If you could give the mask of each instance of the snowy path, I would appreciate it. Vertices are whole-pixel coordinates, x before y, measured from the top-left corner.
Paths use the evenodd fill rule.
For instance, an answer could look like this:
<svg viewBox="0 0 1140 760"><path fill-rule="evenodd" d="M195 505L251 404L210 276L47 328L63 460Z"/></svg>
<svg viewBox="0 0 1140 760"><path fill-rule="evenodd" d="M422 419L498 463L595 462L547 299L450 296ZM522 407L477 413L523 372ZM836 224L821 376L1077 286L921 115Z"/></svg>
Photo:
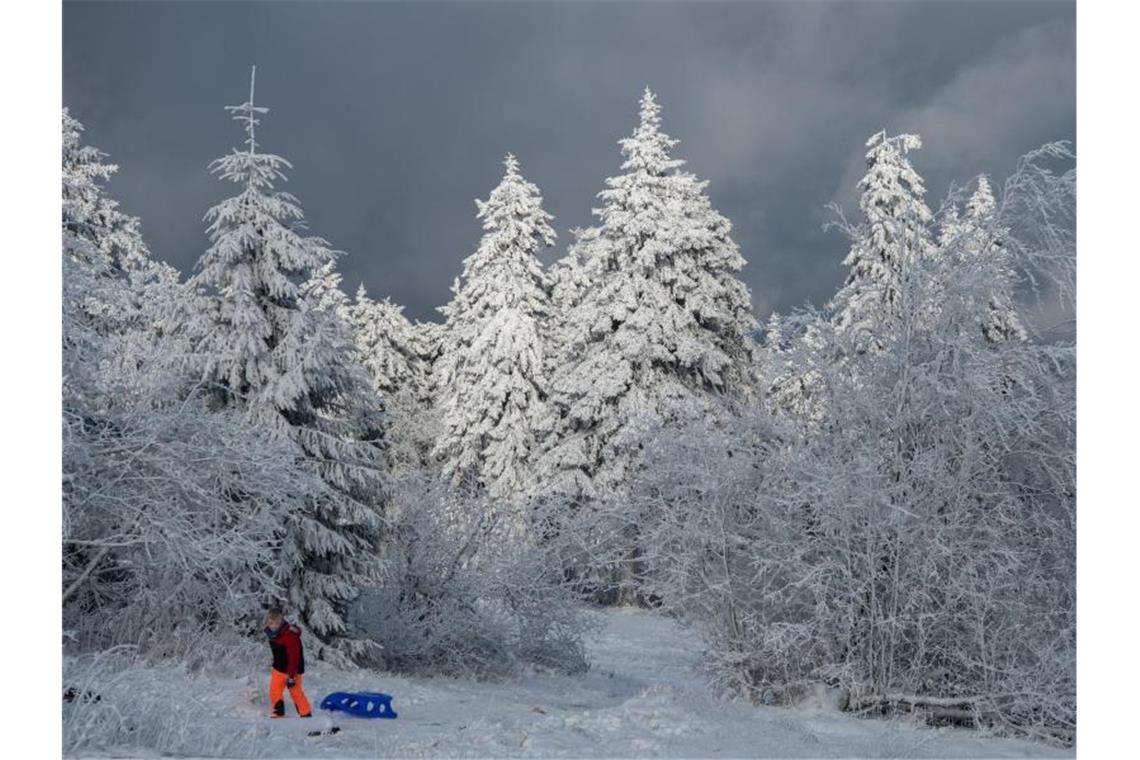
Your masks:
<svg viewBox="0 0 1140 760"><path fill-rule="evenodd" d="M270 721L264 717L266 699L252 686L257 679L211 685L217 695L228 694L228 718L221 703L216 730L230 735L227 754L248 746L250 755L277 757L634 757L1072 757L1072 753L1029 743L995 739L964 730L919 728L906 722L862 719L836 713L761 707L715 700L693 669L697 649L674 623L640 611L620 610L605 613L606 625L590 644L592 670L583 676L534 676L495 685L443 679L412 679L340 673L314 662L306 676L306 690L314 703L333 690L378 690L394 694L397 720L372 720L337 717L341 733L317 738L304 737L305 730L331 724L330 719Z"/></svg>

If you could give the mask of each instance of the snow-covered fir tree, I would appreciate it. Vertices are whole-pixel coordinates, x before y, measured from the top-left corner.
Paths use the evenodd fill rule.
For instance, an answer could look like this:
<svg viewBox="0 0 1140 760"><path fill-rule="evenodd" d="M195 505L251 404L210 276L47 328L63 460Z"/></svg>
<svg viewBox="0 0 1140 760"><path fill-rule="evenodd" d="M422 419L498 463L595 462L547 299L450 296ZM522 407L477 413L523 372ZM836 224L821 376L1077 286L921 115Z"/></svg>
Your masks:
<svg viewBox="0 0 1140 760"><path fill-rule="evenodd" d="M314 633L335 647L326 647L326 654L362 655L369 645L346 637L345 608L367 576L379 528L379 506L382 495L381 455L377 447L363 439L375 425L376 400L360 367L354 361L351 336L343 324L305 296L322 291L321 269L334 259L334 253L323 239L299 235L304 213L295 197L274 188L290 165L284 158L259 151L255 130L267 108L254 105L254 79L252 75L249 101L226 109L246 127L246 145L213 162L212 172L238 186L239 192L208 211L210 247L201 258L190 286L216 295L214 309L202 315L195 327L203 377L215 387L219 405L239 407L263 426L295 444L302 462L334 489L335 496L314 502L299 524L289 526L278 560L288 580L288 601Z"/></svg>
<svg viewBox="0 0 1140 760"><path fill-rule="evenodd" d="M647 88L640 102L640 123L630 138L622 139L623 174L606 180L597 227L579 234L569 260L559 265L560 300L570 309L559 325L559 364L553 373L552 396L560 420L548 439L540 470L544 491L587 497L611 495L620 490L639 461L641 437L649 428L707 412L716 396L741 396L749 389L754 322L748 289L736 275L746 263L730 235L731 223L711 207L704 182L679 169L684 162L669 155L676 142L660 130L660 106Z"/></svg>
<svg viewBox="0 0 1140 760"><path fill-rule="evenodd" d="M419 334L403 314L403 307L391 303L389 299L378 302L369 297L363 283L359 286L354 298L350 300L341 288L342 278L330 261L316 271L306 285L306 295L327 313L334 314L346 322L353 332L355 348L360 365L366 370L378 395L383 399L402 389L417 391L422 381L424 349L419 345Z"/></svg>
<svg viewBox="0 0 1140 760"><path fill-rule="evenodd" d="M65 302L65 308L73 308L84 313L88 327L103 335L120 332L141 320L141 306L139 299L148 285L160 278L168 278L173 269L153 260L140 232L137 218L121 213L117 203L103 192L102 186L119 168L104 161L105 155L97 149L82 142L83 125L64 108L62 112L62 225L65 266L72 278L65 278L64 287L76 286Z"/></svg>
<svg viewBox="0 0 1140 760"><path fill-rule="evenodd" d="M600 230L596 227L572 229L573 242L569 245L567 254L553 264L548 272L551 290L551 311L547 324L549 342L547 355L548 373L552 376L572 358L574 335L572 319L575 310L589 287L590 273L587 264L592 251L596 249Z"/></svg>
<svg viewBox="0 0 1140 760"><path fill-rule="evenodd" d="M834 360L824 353L826 345L822 337L829 325L816 313L796 314L789 318L773 312L765 326L763 346L757 357L757 380L768 410L774 414L788 416L799 421L809 430L819 425L824 420L823 374Z"/></svg>
<svg viewBox="0 0 1140 760"><path fill-rule="evenodd" d="M355 386L351 391L359 399L368 399L364 403L342 405L341 411L357 415L352 429L364 434L374 445L384 448L387 444L385 432L379 425L383 406L382 399L375 397L369 398L365 388L368 374L356 340L356 331L353 319L353 304L341 288L342 277L336 268L334 260L330 260L317 269L302 285L301 298L313 311L314 321L320 324L322 339L336 344L338 353L348 356ZM388 427L386 418L383 427Z"/></svg>
<svg viewBox="0 0 1140 760"><path fill-rule="evenodd" d="M100 183L109 177L115 167L102 163L100 151L81 143L82 126L64 109L62 115L62 232L63 381L64 403L77 403L92 385L91 378L98 336L108 330L105 326L113 314L117 316L128 301L127 294L116 277L114 260L104 248L97 211L102 202Z"/></svg>
<svg viewBox="0 0 1140 760"><path fill-rule="evenodd" d="M948 208L940 225L939 244L943 249L952 248L964 256L1004 256L1002 240L1008 232L1000 227L995 217L996 203L988 178L979 174L975 191L967 201L965 217L960 216L956 203ZM1007 265L997 268L1002 275L990 283L990 294L980 319L981 329L987 341L996 344L1008 341L1023 341L1028 336L1013 303L1014 274Z"/></svg>
<svg viewBox="0 0 1140 760"><path fill-rule="evenodd" d="M542 245L551 246L556 238L538 188L520 174L517 158L509 154L504 161L505 175L486 201L476 201L484 232L476 252L464 259L462 277L455 280L453 301L439 310L447 317L443 343L434 373L441 418L441 433L434 452L443 460L443 473L457 483L472 477L496 497L514 502L531 492L540 431L548 429L545 322L550 310L548 277L536 255Z"/></svg>
<svg viewBox="0 0 1140 760"><path fill-rule="evenodd" d="M864 351L881 347L881 332L895 322L902 307L903 281L913 258L930 254L934 249L929 230L932 214L923 199L925 188L922 180L907 158L907 151L922 147L918 135L903 134L891 138L883 130L867 140L867 172L857 185L861 191L860 207L865 221L855 232L852 246L843 263L851 269L844 285L832 302L837 327L851 334L857 350Z"/></svg>
<svg viewBox="0 0 1140 760"><path fill-rule="evenodd" d="M342 277L336 268L334 260L330 259L315 270L305 283L303 295L311 304L343 319L348 319L350 302L347 296L341 288Z"/></svg>
<svg viewBox="0 0 1140 760"><path fill-rule="evenodd" d="M358 359L370 377L373 389L383 403L386 415L385 439L388 462L394 474L414 472L430 466L430 453L434 445L438 427L428 384L429 346L425 345L424 333L404 316L402 306L394 304L387 298L382 301L372 300L361 284L354 299L347 307L348 319L354 330Z"/></svg>
<svg viewBox="0 0 1140 760"><path fill-rule="evenodd" d="M152 268L153 261L139 231L137 218L121 213L118 203L104 194L101 185L119 169L116 165L103 162L104 154L94 147L82 143L83 125L64 108L62 114L62 143L63 217L65 230L91 242L95 248L87 254L89 263L124 274Z"/></svg>
<svg viewBox="0 0 1140 760"><path fill-rule="evenodd" d="M381 395L393 393L399 389L416 385L422 380L422 348L418 345L419 336L413 325L403 314L403 307L392 303L388 298L378 302L369 297L362 284L349 308L350 319L358 334L357 341L362 360L372 379L373 386Z"/></svg>

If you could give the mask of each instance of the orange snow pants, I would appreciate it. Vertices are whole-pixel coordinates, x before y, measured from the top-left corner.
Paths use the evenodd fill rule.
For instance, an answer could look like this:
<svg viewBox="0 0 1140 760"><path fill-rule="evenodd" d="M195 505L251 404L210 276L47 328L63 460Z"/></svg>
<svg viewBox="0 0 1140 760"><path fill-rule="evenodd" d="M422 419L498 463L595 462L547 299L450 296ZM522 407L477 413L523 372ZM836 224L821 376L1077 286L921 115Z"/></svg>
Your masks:
<svg viewBox="0 0 1140 760"><path fill-rule="evenodd" d="M288 674L271 668L270 683L270 701L272 712L272 717L284 717L285 707L283 697L287 682ZM289 689L290 695L300 716L305 717L311 715L311 707L302 689L303 675L299 674L295 676L295 685Z"/></svg>

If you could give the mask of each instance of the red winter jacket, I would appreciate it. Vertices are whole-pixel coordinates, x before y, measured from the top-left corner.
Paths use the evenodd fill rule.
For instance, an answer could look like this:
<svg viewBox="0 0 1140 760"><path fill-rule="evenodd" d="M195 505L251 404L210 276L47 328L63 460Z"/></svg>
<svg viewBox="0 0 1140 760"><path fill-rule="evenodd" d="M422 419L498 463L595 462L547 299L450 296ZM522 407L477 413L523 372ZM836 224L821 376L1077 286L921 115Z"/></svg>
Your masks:
<svg viewBox="0 0 1140 760"><path fill-rule="evenodd" d="M304 673L304 659L300 628L288 622L284 622L270 642L273 658L272 669L286 673L290 678Z"/></svg>

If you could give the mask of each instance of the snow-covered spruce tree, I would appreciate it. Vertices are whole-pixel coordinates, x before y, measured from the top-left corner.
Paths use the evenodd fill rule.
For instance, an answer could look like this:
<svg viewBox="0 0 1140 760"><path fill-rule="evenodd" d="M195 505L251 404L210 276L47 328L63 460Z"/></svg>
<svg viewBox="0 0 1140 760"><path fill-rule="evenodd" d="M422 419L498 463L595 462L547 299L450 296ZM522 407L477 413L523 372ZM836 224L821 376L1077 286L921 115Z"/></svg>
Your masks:
<svg viewBox="0 0 1140 760"><path fill-rule="evenodd" d="M441 418L441 434L434 451L443 461L443 473L456 483L472 477L498 499L516 503L533 490L539 431L548 429L544 323L550 310L548 278L536 254L542 245L551 245L556 238L538 188L521 176L517 159L509 154L504 161L505 175L486 201L476 201L484 232L476 252L464 260L462 277L455 280L453 301L439 310L447 317L440 357L433 369ZM523 515L515 515L518 530L526 531Z"/></svg>
<svg viewBox="0 0 1140 760"><path fill-rule="evenodd" d="M306 281L303 294L310 304L323 310L327 313L347 320L349 314L348 310L350 303L348 298L341 288L342 277L335 267L335 260L330 259L315 270Z"/></svg>
<svg viewBox="0 0 1140 760"><path fill-rule="evenodd" d="M553 374L552 397L557 413L557 426L547 437L539 475L546 495L576 503L594 503L575 519L588 524L597 520L600 534L620 537L597 549L607 557L584 571L598 582L601 598L614 599L606 587L618 579L618 601L632 601L640 549L637 534L640 515L625 512L621 506L632 476L642 463L644 440L696 417L721 414L726 403L744 398L750 390L753 320L748 289L736 275L746 263L730 235L731 223L712 208L705 191L706 183L679 169L685 162L670 155L677 142L661 131L659 106L648 87L640 101L640 123L631 136L621 141L623 174L607 179L596 228L579 233L570 260L560 267L560 284L569 312L558 321L558 363Z"/></svg>
<svg viewBox="0 0 1140 760"><path fill-rule="evenodd" d="M431 450L436 440L438 424L428 385L428 371L430 360L430 347L425 344L424 333L404 316L403 307L392 303L388 298L378 302L370 298L361 284L353 301L347 306L348 319L354 330L359 360L371 379L373 389L384 403L386 424L385 434L387 459L394 476L431 467Z"/></svg>
<svg viewBox="0 0 1140 760"><path fill-rule="evenodd" d="M97 149L82 143L83 125L64 108L62 114L63 229L90 242L94 248L86 254L85 262L101 269L108 269L125 276L149 271L155 264L141 235L137 218L121 213L118 203L104 194L100 185L119 169L116 165L103 162L104 154Z"/></svg>
<svg viewBox="0 0 1140 760"><path fill-rule="evenodd" d="M581 341L575 323L576 311L591 283L591 271L587 264L591 252L597 249L600 230L596 227L572 229L573 242L569 245L567 253L550 268L551 308L547 323L546 375L554 380L580 357ZM542 498L577 499L584 494L593 494L593 489L584 469L587 464L581 438L570 438L566 409L552 398L552 414L548 417L549 429L542 431L542 448L538 463L540 475L537 493Z"/></svg>
<svg viewBox="0 0 1140 760"><path fill-rule="evenodd" d="M383 399L369 395L366 389L368 374L357 346L351 302L340 287L342 278L335 265L335 260L330 260L314 271L301 287L301 300L315 312L314 321L318 323L321 339L328 343L329 349L342 360L347 357L348 372L352 375L351 393L338 408L355 437L362 438L381 450L387 449L387 419L383 412Z"/></svg>
<svg viewBox="0 0 1140 760"><path fill-rule="evenodd" d="M81 144L82 125L64 109L62 115L62 230L63 382L64 404L83 395L91 387L99 337L113 329L108 323L110 315L128 314L129 295L116 273L115 261L105 248L98 210L104 204L100 183L108 178L115 168L102 162L102 154L95 148Z"/></svg>
<svg viewBox="0 0 1140 760"><path fill-rule="evenodd" d="M763 345L757 352L757 391L766 409L774 414L789 416L803 425L805 433L815 431L826 417L821 384L828 369L837 359L826 352L828 343L822 336L832 329L823 315L813 311L798 312L786 317L777 313L771 315L765 327Z"/></svg>
<svg viewBox="0 0 1140 760"><path fill-rule="evenodd" d="M65 310L74 309L74 316L95 334L103 336L120 333L147 322L140 301L148 285L159 279L169 282L173 269L153 260L139 230L138 219L120 212L118 203L103 193L102 185L119 167L104 162L105 155L97 149L82 143L83 125L64 108L62 114L62 221L64 265ZM70 370L81 372L93 369L76 366Z"/></svg>
<svg viewBox="0 0 1140 760"><path fill-rule="evenodd" d="M118 168L104 162L102 152L81 142L83 126L63 109L62 200L63 283L64 339L64 391L76 384L84 386L85 402L102 414L149 398L154 404L183 398L194 382L176 372L173 366L187 353L185 344L168 339L178 332L182 316L201 304L188 305L178 271L164 262L153 259L140 231L139 219L120 212L118 203L105 194L102 185ZM166 395L156 399L149 383L156 382L160 374ZM114 385L114 393L90 394ZM123 377L133 377L133 384L125 384Z"/></svg>
<svg viewBox="0 0 1140 760"><path fill-rule="evenodd" d="M420 337L413 325L403 314L403 307L392 303L387 297L381 303L369 297L362 284L348 310L350 321L357 333L357 343L362 362L369 373L376 391L384 396L393 394L402 389L414 389L422 382L424 349L419 345Z"/></svg>
<svg viewBox="0 0 1140 760"><path fill-rule="evenodd" d="M594 210L601 224L580 234L571 255L577 260L563 265L569 307L552 394L562 420L543 459L542 479L557 491L587 498L617 496L638 464L640 437L650 426L673 423L708 409L712 395L740 395L747 390L754 322L748 289L736 276L745 263L730 235L731 223L712 208L704 191L707 183L680 169L684 162L669 155L676 142L660 130L660 106L647 88L640 102L640 123L630 138L622 139L623 174L606 180L602 208Z"/></svg>
<svg viewBox="0 0 1140 760"><path fill-rule="evenodd" d="M247 143L212 164L212 172L238 186L241 192L215 206L206 215L211 246L200 259L191 285L216 294L216 310L205 315L196 329L203 378L213 386L219 406L242 409L260 425L294 444L302 466L313 469L333 490L333 495L312 502L299 523L282 526L286 535L277 559L288 590L288 604L317 636L333 647L325 647L325 656L366 654L371 643L349 637L342 614L370 573L370 561L378 538L383 484L380 449L364 439L375 426L376 400L360 367L354 361L351 337L341 320L305 298L306 291L320 291L320 283L306 284L335 255L323 239L298 234L304 215L295 197L274 188L290 164L282 157L260 152L254 135L259 116L269 110L254 104L254 79L252 75L249 101L226 109L245 125Z"/></svg>
<svg viewBox="0 0 1140 760"><path fill-rule="evenodd" d="M118 168L103 161L104 153L82 143L83 126L64 108L62 118L62 217L64 357L63 384L65 405L71 401L82 404L89 413L105 413L129 403L124 385L114 377L126 373L138 376L139 352L151 352L181 291L177 270L152 258L140 232L138 219L120 212L117 202L106 195L102 185ZM100 392L112 382L116 384L116 393ZM138 387L139 395L146 395L148 388Z"/></svg>
<svg viewBox="0 0 1140 760"><path fill-rule="evenodd" d="M1008 231L995 224L996 202L987 177L979 174L976 190L966 203L966 216L960 218L956 203L949 206L940 225L939 244L943 248L956 246L969 255L1006 257L1003 247L1003 238L1008 237ZM990 296L980 319L982 332L990 343L1027 339L1027 334L1013 304L1013 292L1015 284L1012 271L1007 267L998 267L999 277L992 283Z"/></svg>
<svg viewBox="0 0 1140 760"><path fill-rule="evenodd" d="M931 254L934 249L928 226L934 217L922 198L926 191L923 182L906 157L907 151L922 147L918 135L903 134L891 138L883 130L867 140L867 172L857 185L862 191L860 206L865 222L852 230L853 243L843 264L851 268L844 286L834 298L832 306L837 326L855 336L856 351L876 350L882 344L882 331L892 329L902 308L903 283L914 259Z"/></svg>
<svg viewBox="0 0 1140 760"><path fill-rule="evenodd" d="M553 373L572 359L570 353L573 349L574 339L572 315L590 286L590 273L586 264L598 241L599 227L572 229L573 242L569 245L567 254L553 264L549 271L551 291L551 312L548 320L549 348L547 355L549 372Z"/></svg>

